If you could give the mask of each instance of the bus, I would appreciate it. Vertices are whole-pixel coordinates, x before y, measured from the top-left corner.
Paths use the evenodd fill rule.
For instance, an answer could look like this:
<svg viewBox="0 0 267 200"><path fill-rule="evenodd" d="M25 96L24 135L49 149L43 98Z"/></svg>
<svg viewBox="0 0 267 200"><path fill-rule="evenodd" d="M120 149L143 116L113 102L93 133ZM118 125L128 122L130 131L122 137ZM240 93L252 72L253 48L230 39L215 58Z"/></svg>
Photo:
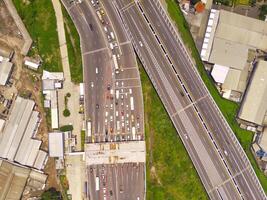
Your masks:
<svg viewBox="0 0 267 200"><path fill-rule="evenodd" d="M96 176L96 177L95 181L96 179L95 183L95 187L96 191L99 191L100 187L99 189L100 185L100 181L98 176Z"/></svg>
<svg viewBox="0 0 267 200"><path fill-rule="evenodd" d="M119 67L116 55L112 55L113 60L115 68L115 73L119 73Z"/></svg>
<svg viewBox="0 0 267 200"><path fill-rule="evenodd" d="M130 107L133 112L134 109L134 102L133 97L130 97Z"/></svg>

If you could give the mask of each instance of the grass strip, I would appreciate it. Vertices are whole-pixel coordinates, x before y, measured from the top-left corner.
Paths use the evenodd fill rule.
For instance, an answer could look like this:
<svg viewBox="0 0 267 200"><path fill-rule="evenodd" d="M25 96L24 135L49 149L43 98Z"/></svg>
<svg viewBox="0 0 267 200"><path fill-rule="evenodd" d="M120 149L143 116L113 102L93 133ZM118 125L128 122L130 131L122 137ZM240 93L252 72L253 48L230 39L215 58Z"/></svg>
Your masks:
<svg viewBox="0 0 267 200"><path fill-rule="evenodd" d="M62 9L64 20L64 25L66 38L68 53L70 67L71 77L72 82L77 83L75 84L83 82L83 76L82 59L80 45L80 38L76 28L71 18L67 12L64 6L62 4Z"/></svg>

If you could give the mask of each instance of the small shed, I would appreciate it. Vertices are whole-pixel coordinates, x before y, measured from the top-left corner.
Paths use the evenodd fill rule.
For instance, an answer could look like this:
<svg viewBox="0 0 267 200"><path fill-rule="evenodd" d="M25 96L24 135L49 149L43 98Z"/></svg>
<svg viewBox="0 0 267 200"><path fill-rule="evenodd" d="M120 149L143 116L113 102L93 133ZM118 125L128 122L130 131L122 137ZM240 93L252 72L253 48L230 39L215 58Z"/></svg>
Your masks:
<svg viewBox="0 0 267 200"><path fill-rule="evenodd" d="M49 134L49 139L48 137L49 147L49 156L52 157L63 158L64 156L64 134L61 132L52 132L50 133Z"/></svg>

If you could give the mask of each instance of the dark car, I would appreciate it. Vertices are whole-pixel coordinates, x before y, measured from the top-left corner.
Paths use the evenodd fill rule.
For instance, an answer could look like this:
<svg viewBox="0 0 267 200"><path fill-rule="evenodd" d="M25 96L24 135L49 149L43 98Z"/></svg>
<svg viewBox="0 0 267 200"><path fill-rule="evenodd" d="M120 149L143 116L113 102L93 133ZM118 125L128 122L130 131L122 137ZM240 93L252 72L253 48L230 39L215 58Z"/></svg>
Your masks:
<svg viewBox="0 0 267 200"><path fill-rule="evenodd" d="M99 109L99 104L96 104L96 109Z"/></svg>
<svg viewBox="0 0 267 200"><path fill-rule="evenodd" d="M93 25L91 24L89 24L89 27L92 32L93 30Z"/></svg>

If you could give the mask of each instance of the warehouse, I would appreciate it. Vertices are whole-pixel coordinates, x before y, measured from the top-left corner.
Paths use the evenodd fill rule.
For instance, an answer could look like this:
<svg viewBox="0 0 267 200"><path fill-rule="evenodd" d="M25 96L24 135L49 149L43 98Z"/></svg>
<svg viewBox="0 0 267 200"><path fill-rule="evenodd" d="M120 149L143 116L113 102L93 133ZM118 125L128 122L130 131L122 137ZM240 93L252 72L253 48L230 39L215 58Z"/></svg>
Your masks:
<svg viewBox="0 0 267 200"><path fill-rule="evenodd" d="M1 200L5 199L7 200L11 199L13 200L17 200L21 199L23 192L27 192L31 191L32 192L44 189L47 178L47 175L46 175L35 170L31 170L30 168L20 166L13 163L11 163L5 160L0 159L0 198Z"/></svg>
<svg viewBox="0 0 267 200"><path fill-rule="evenodd" d="M0 157L7 159L10 161L19 163L26 166L33 167L38 166L37 169L42 170L46 160L46 156L39 150L42 142L40 140L34 139L36 135L38 128L40 119L38 112L33 110L35 106L35 104L32 100L24 99L18 96L15 102L9 118L6 122L6 124L1 135L0 146Z"/></svg>
<svg viewBox="0 0 267 200"><path fill-rule="evenodd" d="M251 82L248 86L247 91L242 102L242 104L238 115L239 119L244 121L250 123L254 124L258 126L263 126L267 125L267 117L266 115L267 105L267 63L266 61L259 61L257 65L251 78Z"/></svg>
<svg viewBox="0 0 267 200"><path fill-rule="evenodd" d="M258 50L267 51L267 23L262 21L244 16L231 12L223 10L213 10L212 8L210 15L209 20L201 52L202 61L213 65L211 75L217 84L220 91L225 98L240 102L243 93L244 93L251 72L253 68L252 62L253 63Z"/></svg>
<svg viewBox="0 0 267 200"><path fill-rule="evenodd" d="M6 85L11 74L12 73L13 63L12 63L8 61L3 61L1 62L0 63L0 85Z"/></svg>

